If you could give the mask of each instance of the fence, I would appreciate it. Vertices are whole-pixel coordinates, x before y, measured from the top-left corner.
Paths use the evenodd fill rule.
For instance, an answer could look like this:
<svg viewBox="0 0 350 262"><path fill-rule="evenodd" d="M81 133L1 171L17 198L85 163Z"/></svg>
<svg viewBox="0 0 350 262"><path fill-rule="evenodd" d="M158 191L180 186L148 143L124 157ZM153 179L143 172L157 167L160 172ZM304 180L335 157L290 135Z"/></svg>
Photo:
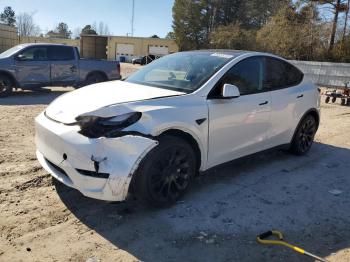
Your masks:
<svg viewBox="0 0 350 262"><path fill-rule="evenodd" d="M306 78L310 80L316 84L320 86L327 87L344 87L346 83L350 83L350 63L339 63L321 62L299 61L292 60L290 62L297 66L300 70L304 72Z"/></svg>
<svg viewBox="0 0 350 262"><path fill-rule="evenodd" d="M18 38L17 32L17 28L9 26L2 24L0 24L0 53L18 44L19 43Z"/></svg>

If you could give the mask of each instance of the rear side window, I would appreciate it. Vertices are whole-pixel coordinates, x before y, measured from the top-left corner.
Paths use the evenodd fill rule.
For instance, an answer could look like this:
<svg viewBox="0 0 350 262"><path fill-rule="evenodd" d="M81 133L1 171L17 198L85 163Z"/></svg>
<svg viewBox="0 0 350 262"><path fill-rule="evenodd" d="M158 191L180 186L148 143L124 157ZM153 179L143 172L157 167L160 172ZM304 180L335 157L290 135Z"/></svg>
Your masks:
<svg viewBox="0 0 350 262"><path fill-rule="evenodd" d="M48 49L48 53L50 61L51 60L74 60L74 52L72 47L64 46L50 46Z"/></svg>
<svg viewBox="0 0 350 262"><path fill-rule="evenodd" d="M266 74L264 84L265 87L269 89L279 89L288 87L295 86L301 83L303 79L303 73L298 69L294 66L284 61L274 58L265 57L266 64L265 62Z"/></svg>
<svg viewBox="0 0 350 262"><path fill-rule="evenodd" d="M253 57L242 60L231 68L225 75L222 79L221 84L231 84L237 86L239 90L241 95L252 94L262 92L264 88L263 84L264 64L264 60L260 57Z"/></svg>

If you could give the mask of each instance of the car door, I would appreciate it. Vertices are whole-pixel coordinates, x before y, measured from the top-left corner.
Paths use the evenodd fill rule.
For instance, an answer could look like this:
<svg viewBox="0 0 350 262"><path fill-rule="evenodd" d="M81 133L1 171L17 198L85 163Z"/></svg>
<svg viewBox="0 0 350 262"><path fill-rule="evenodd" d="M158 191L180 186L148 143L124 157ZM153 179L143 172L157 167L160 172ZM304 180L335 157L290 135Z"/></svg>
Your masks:
<svg viewBox="0 0 350 262"><path fill-rule="evenodd" d="M209 124L209 149L208 154L209 166L213 166L246 155L265 149L270 123L271 100L269 91L264 89L263 81L264 77L264 59L261 57L249 57L237 63L219 80L217 84L208 96ZM237 98L229 99L222 99L220 95L223 84L232 84L238 87L241 95Z"/></svg>
<svg viewBox="0 0 350 262"><path fill-rule="evenodd" d="M21 87L41 87L50 85L50 63L47 56L47 47L38 45L26 48L20 52L14 57L15 63L15 68L16 79L19 83Z"/></svg>
<svg viewBox="0 0 350 262"><path fill-rule="evenodd" d="M57 46L53 45L48 47L48 54L51 64L51 82L53 86L60 86L73 85L77 82L78 78L78 60L75 55L74 49L69 46L61 46L57 45Z"/></svg>
<svg viewBox="0 0 350 262"><path fill-rule="evenodd" d="M305 98L307 93L303 85L301 85L303 78L303 73L295 67L287 62L277 58L271 57L265 57L265 80L264 82L265 88L271 90L271 118L270 141L270 145L273 146L289 143L293 135L296 126L301 114L306 111L306 110L302 103Z"/></svg>

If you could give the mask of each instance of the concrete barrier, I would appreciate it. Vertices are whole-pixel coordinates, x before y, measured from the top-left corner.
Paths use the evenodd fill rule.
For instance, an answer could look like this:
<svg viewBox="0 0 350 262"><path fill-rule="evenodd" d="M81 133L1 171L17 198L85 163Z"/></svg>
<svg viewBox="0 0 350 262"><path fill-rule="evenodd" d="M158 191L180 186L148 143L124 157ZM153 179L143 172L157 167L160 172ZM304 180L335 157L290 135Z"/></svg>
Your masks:
<svg viewBox="0 0 350 262"><path fill-rule="evenodd" d="M302 71L304 72L306 78L309 79L316 84L320 86L329 87L344 87L347 82L350 87L350 63L339 63L321 62L301 61L291 60L290 62L296 66Z"/></svg>

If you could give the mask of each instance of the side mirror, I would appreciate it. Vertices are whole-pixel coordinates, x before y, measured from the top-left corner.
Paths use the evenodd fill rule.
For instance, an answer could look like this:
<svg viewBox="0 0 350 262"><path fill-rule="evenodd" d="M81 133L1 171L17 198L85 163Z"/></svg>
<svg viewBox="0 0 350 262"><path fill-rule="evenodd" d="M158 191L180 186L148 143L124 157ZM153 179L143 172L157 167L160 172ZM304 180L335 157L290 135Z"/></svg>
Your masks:
<svg viewBox="0 0 350 262"><path fill-rule="evenodd" d="M228 99L240 97L240 93L238 87L234 85L228 84L224 84L222 91L222 97Z"/></svg>
<svg viewBox="0 0 350 262"><path fill-rule="evenodd" d="M20 54L16 56L15 59L19 61L23 61L27 59L26 58L23 54Z"/></svg>

